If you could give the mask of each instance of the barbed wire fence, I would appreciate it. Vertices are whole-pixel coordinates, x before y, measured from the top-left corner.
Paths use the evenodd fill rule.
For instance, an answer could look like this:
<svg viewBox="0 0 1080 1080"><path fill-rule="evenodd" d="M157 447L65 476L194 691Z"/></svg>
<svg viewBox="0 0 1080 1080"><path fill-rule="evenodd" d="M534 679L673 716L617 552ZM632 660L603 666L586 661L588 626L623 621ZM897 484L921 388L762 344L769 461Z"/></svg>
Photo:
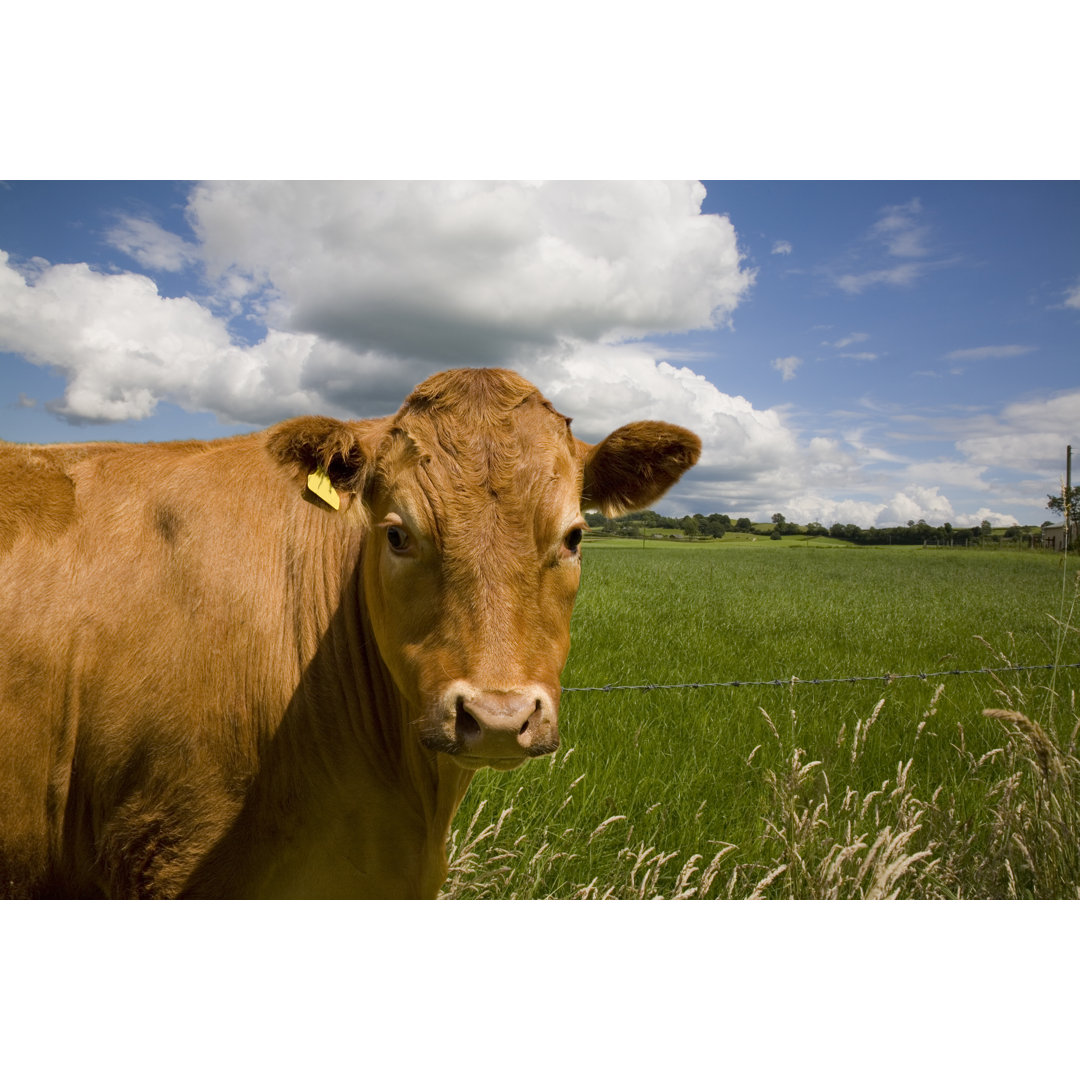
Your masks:
<svg viewBox="0 0 1080 1080"><path fill-rule="evenodd" d="M899 674L894 673L806 679L795 676L763 680L734 680L723 682L694 682L663 684L657 683L635 684L609 684L602 686L580 687L562 687L562 693L607 693L621 691L651 692L655 691L712 689L723 688L815 686L833 684L851 684L865 682L876 682L888 685L895 681L910 679L926 680L967 675L997 675L1031 671L1076 669L1080 668L1079 662L1066 664L1016 665L1001 667L985 667L966 670L952 669L940 671Z"/></svg>

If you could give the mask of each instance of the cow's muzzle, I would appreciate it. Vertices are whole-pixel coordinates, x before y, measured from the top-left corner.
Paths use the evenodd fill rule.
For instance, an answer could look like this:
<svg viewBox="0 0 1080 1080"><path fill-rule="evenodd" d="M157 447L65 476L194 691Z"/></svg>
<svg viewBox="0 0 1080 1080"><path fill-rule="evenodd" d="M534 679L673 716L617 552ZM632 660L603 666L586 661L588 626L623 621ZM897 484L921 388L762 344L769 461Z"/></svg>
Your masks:
<svg viewBox="0 0 1080 1080"><path fill-rule="evenodd" d="M428 713L420 741L430 748L450 755L465 768L492 767L498 769L514 768L526 759L552 753L559 745L556 704L548 690L539 684L500 690L480 689L463 680L457 680L442 692L435 708Z"/></svg>

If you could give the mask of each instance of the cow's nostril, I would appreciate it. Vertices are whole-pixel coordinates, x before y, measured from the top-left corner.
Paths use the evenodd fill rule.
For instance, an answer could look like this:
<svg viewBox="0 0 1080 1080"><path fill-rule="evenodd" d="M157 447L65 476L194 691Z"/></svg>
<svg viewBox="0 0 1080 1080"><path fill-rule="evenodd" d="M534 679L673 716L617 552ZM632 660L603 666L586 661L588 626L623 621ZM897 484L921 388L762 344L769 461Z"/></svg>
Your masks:
<svg viewBox="0 0 1080 1080"><path fill-rule="evenodd" d="M530 726L532 719L540 714L542 710L542 703L540 699L535 699L533 712L524 722L519 730L519 735L524 735Z"/></svg>
<svg viewBox="0 0 1080 1080"><path fill-rule="evenodd" d="M456 703L456 733L459 739L470 737L474 737L480 733L480 727L476 719L466 710L463 696L458 696Z"/></svg>

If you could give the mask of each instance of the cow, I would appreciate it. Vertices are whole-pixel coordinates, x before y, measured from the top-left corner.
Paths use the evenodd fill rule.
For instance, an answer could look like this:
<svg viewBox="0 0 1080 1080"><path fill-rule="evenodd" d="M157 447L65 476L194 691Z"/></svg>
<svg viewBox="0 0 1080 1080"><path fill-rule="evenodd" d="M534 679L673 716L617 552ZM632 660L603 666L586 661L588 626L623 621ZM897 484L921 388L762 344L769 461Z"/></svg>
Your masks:
<svg viewBox="0 0 1080 1080"><path fill-rule="evenodd" d="M0 894L28 898L433 898L445 881L450 821L478 768L511 769L557 748L561 672L567 658L587 508L615 517L660 498L699 457L701 440L685 428L653 421L629 422L595 445L585 444L534 386L509 370L469 368L440 373L419 384L394 416L350 422L310 415L259 432L212 441L51 445L0 444Z"/></svg>

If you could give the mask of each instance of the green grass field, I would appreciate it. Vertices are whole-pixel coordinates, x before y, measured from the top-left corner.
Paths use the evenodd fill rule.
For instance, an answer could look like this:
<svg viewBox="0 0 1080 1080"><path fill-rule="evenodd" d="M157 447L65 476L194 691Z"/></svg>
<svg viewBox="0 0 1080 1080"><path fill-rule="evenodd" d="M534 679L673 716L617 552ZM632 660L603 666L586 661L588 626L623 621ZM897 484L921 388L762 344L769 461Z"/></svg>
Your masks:
<svg viewBox="0 0 1080 1080"><path fill-rule="evenodd" d="M1042 552L853 547L837 540L681 543L589 540L563 687L777 680L781 686L565 693L561 713L562 746L556 756L509 773L479 773L455 821L450 843L451 871L444 894L451 897L829 897L1076 896L1080 878L1077 814L1080 780L1076 749L1080 668L890 680L884 676L1023 665L1070 664L1080 660L1075 566ZM880 675L871 681L814 685L791 681Z"/></svg>

